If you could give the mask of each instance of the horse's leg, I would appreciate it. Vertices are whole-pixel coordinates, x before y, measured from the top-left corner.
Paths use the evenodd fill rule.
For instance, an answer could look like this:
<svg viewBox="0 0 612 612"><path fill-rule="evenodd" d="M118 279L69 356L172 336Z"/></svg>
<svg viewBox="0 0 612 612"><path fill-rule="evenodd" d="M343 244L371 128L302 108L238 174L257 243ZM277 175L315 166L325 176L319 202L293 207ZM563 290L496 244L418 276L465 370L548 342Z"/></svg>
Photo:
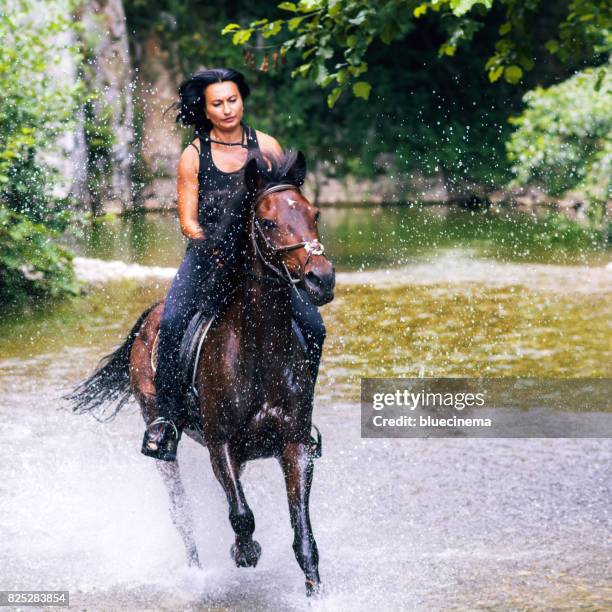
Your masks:
<svg viewBox="0 0 612 612"><path fill-rule="evenodd" d="M261 554L261 547L252 537L255 527L254 516L246 501L239 477L241 466L232 452L228 443L209 446L212 467L215 475L224 489L230 508L229 519L235 534L235 543L231 548L231 556L238 567L252 567L256 566Z"/></svg>
<svg viewBox="0 0 612 612"><path fill-rule="evenodd" d="M320 588L320 580L318 568L318 549L312 531L309 514L309 497L313 474L313 461L308 451L307 445L302 443L288 443L283 450L280 460L285 477L291 523L294 533L293 549L298 563L305 574L307 595L311 595L318 592Z"/></svg>
<svg viewBox="0 0 612 612"><path fill-rule="evenodd" d="M193 534L193 522L191 513L181 477L178 459L176 461L170 462L159 460L154 461L167 489L170 503L170 513L172 521L179 533L183 541L187 555L189 566L201 567L197 549Z"/></svg>
<svg viewBox="0 0 612 612"><path fill-rule="evenodd" d="M196 567L201 567L195 541L193 535L193 521L180 472L178 457L174 462L154 460L168 493L171 519L182 539L186 552L189 566ZM149 423L159 415L155 395L151 393L146 393L139 389L137 395L145 423Z"/></svg>

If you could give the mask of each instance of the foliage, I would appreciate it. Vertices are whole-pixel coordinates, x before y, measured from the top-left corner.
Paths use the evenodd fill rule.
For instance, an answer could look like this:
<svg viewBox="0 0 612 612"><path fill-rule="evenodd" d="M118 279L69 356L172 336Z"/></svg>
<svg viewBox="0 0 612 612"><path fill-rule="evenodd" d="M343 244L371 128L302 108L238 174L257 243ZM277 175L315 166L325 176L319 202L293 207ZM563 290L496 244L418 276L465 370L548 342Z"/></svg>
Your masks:
<svg viewBox="0 0 612 612"><path fill-rule="evenodd" d="M219 33L223 23L227 18L227 3L218 0L204 3L194 0L127 0L124 4L132 44L142 43L153 31L159 38L163 49L169 52L171 63L170 68L179 70L181 74L185 75L202 66L204 62L210 66L210 61L217 65L235 65L242 60L242 52L223 43ZM267 9L265 1L259 4Z"/></svg>
<svg viewBox="0 0 612 612"><path fill-rule="evenodd" d="M505 18L498 31L499 36L484 67L491 82L504 78L510 84L521 82L524 72L534 68L534 48L539 41L534 16L546 0L458 0L383 0L375 4L365 0L301 0L297 2L281 2L278 6L287 16L278 19L258 18L244 28L238 23L228 23L221 33L231 35L234 45L246 45L256 32L266 39L282 33L288 36L281 45L280 54L285 55L290 49L300 52L301 62L293 71L293 76L307 77L323 88L334 85L326 99L332 108L343 92L350 89L354 96L368 100L372 89L371 82L362 79L369 68L366 55L374 41L379 40L386 44L401 39L428 13L436 13L446 34L438 49L440 56L453 56L461 44L470 40L483 25L483 18L495 5L503 8ZM591 59L594 53L607 53L612 43L612 15L605 0L573 0L567 4L567 12L557 24L558 37L546 42L548 52L566 60L582 55Z"/></svg>
<svg viewBox="0 0 612 612"><path fill-rule="evenodd" d="M576 222L568 218L565 214L551 211L534 225L532 230L534 243L542 250L547 250L551 251L556 248L561 248L572 251L576 254L582 254L591 250L607 248L610 237L609 228L604 224L591 226Z"/></svg>
<svg viewBox="0 0 612 612"><path fill-rule="evenodd" d="M347 89L362 77L351 75L348 50L341 51L342 39L331 38L305 61L299 53L287 53L282 43L275 44L262 20L243 44L227 45L218 33L226 22L251 23L260 15L287 17L287 6L270 0L254 3L248 1L199 3L194 0L132 0L125 5L129 24L136 41L144 39L152 29L157 33L183 75L198 68L224 65L244 70L251 87L251 97L246 104L246 121L279 139L283 146L303 149L311 166L326 161L326 173L339 176L348 173L366 178L385 172L398 183L418 174L442 176L449 189L478 184L487 189L497 188L511 178L504 144L513 129L506 118L519 112L522 95L531 83L565 79L573 67L544 61L549 52L545 47L546 39L529 42L536 47L527 49L528 37L518 22L527 20L530 29L554 33L568 13L567 7L544 3L525 2L514 6L507 2L441 2L438 7L410 11L386 0L375 5L376 14L349 28L356 46L353 52L367 54L369 88L357 87L357 93L369 96L369 104L354 104L349 96L338 96L332 109L328 108L319 66L322 62L331 76L334 61L344 59L348 64L335 70L347 78ZM531 71L526 66L520 82L513 86L506 77L498 77L495 87L487 87L492 75L482 69L485 61L502 37L515 51L511 53L537 58ZM296 36L309 19L297 3L282 31ZM462 24L464 38L457 38L457 47L470 36L470 53L455 53L445 46L456 24ZM340 21L363 2L329 3L324 4ZM386 22L391 31L367 41L367 28ZM306 39L318 44L330 23L324 20L314 39L300 38L305 53L310 47ZM306 61L311 63L306 80L290 78L299 72ZM243 55L259 55L257 62L243 60ZM234 26L224 29L234 34L245 29ZM506 25L509 11L513 26ZM584 14L586 4L576 14Z"/></svg>
<svg viewBox="0 0 612 612"><path fill-rule="evenodd" d="M50 241L55 231L66 228L70 217L64 203L53 194L57 175L40 153L48 153L56 139L73 125L76 95L81 91L80 84L68 84L57 76L57 66L68 53L78 59L78 52L70 42L73 25L69 10L75 6L73 1L6 0L0 15L0 116L0 286L3 305L24 299L73 293L75 288L71 270L71 259L68 253Z"/></svg>
<svg viewBox="0 0 612 612"><path fill-rule="evenodd" d="M44 0L44 11L36 0L9 0L6 9L0 12L0 90L0 199L7 206L37 220L49 221L58 210L53 206L52 189L55 178L53 170L47 166L37 153L48 148L57 136L65 132L73 124L75 103L75 97L80 90L79 84L67 85L53 70L66 54L78 55L75 46L67 45L66 34L74 26L64 10L72 4L67 1L62 3Z"/></svg>
<svg viewBox="0 0 612 612"><path fill-rule="evenodd" d="M202 67L202 60L209 67L224 65L244 70L251 87L251 97L247 100L245 118L259 129L275 136L283 146L303 149L312 166L327 161L326 173L340 175L347 173L367 178L385 172L401 179L417 172L427 175L443 175L450 186L469 180L492 187L508 179L503 142L511 130L505 118L517 110L523 90L503 83L495 88L486 88L487 79L480 66L482 56L491 45L491 32L496 35L496 25L477 33L472 44L473 54L439 57L438 49L447 36L440 20L424 16L417 27L408 20L405 25L405 37L390 46L376 40L369 46L368 59L373 67L368 73L373 90L368 105L356 104L342 96L333 109L327 108L325 91L309 79L292 79L291 74L302 62L294 53L274 61L274 45L269 53L269 69L265 71L266 55L256 65L243 59L243 52L260 54L257 47L269 45L266 40L252 40L244 49L226 44L219 31L229 18L247 22L252 18L253 2L233 2L235 12L230 14L226 3L216 2L203 4L188 0L175 6L173 0L133 0L125 6L135 45L153 30L161 37L163 48L171 51L171 67L179 66L183 75ZM276 10L276 2L259 2L254 10L268 12Z"/></svg>
<svg viewBox="0 0 612 612"><path fill-rule="evenodd" d="M52 242L56 234L40 223L35 223L26 216L0 206L0 304L3 308L14 308L30 301L35 301L41 298L50 298L78 294L79 286L75 279L72 267L72 254L64 248Z"/></svg>
<svg viewBox="0 0 612 612"><path fill-rule="evenodd" d="M518 127L507 144L508 154L516 177L513 183L518 185L537 184L553 195L558 196L571 189L583 192L589 199L591 204L603 204L612 198L612 115L610 111L612 100L612 64L597 68L587 69L559 84L546 88L537 88L524 96L526 108L522 114L510 120ZM589 207L591 216L601 216L604 206Z"/></svg>
<svg viewBox="0 0 612 612"><path fill-rule="evenodd" d="M511 131L506 119L508 114L517 110L520 97L511 87L504 84L497 88L487 87L484 75L477 68L479 49L486 40L477 40L474 54L461 58L438 58L435 47L442 35L433 23L428 23L426 27L415 30L391 48L381 43L373 43L369 56L376 69L371 70L370 78L374 91L368 105L354 104L350 98L343 98L329 111L319 95L313 99L312 106L317 102L322 126L328 116L327 127L318 130L308 122L306 127L316 136L329 134L333 139L324 158L333 160L338 175L348 171L355 175L369 176L375 173L385 173L399 186L403 180L409 185L417 175L441 176L449 190L463 192L462 186L477 183L490 190L509 178L503 143Z"/></svg>

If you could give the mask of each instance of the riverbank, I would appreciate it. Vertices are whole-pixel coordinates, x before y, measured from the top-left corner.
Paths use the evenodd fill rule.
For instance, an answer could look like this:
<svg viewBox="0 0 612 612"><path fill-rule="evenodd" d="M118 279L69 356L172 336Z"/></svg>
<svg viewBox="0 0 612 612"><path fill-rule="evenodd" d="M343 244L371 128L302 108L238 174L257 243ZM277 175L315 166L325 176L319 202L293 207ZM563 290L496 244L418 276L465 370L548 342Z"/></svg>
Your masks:
<svg viewBox="0 0 612 612"><path fill-rule="evenodd" d="M556 212L564 214L568 219L579 222L587 221L588 200L580 192L569 192L560 198L556 198L537 188L487 190L480 186L474 186L457 191L449 191L441 177L412 179L409 185L385 176L372 180L360 180L350 176L339 179L331 177L321 177L313 178L309 175L303 187L303 193L310 201L323 208L364 208L394 206L410 207L419 205L428 206L453 205L472 210L494 209L511 210L534 214L540 217ZM107 201L102 208L106 212L117 214L129 213L135 210L156 212L176 209L176 178L154 178L141 193L136 207L124 210L118 201ZM607 213L612 220L612 200L607 205Z"/></svg>

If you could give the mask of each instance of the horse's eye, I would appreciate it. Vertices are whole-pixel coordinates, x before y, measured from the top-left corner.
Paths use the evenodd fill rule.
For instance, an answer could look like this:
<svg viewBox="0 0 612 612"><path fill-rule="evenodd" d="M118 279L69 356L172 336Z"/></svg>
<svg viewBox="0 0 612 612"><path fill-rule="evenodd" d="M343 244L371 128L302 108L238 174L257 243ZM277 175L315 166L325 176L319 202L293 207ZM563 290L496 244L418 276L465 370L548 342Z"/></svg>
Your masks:
<svg viewBox="0 0 612 612"><path fill-rule="evenodd" d="M264 218L263 217L260 221L263 227L267 229L273 229L277 227L276 223L272 220Z"/></svg>
<svg viewBox="0 0 612 612"><path fill-rule="evenodd" d="M320 215L321 215L320 211L317 211L315 214L314 219L316 223L318 223L320 219Z"/></svg>

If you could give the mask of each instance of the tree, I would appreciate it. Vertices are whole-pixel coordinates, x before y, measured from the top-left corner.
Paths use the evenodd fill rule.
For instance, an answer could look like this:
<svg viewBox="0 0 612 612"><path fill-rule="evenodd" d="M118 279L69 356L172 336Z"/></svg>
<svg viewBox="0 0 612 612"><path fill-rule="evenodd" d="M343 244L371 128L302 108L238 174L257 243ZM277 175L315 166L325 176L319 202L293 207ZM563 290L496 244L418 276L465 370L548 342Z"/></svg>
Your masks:
<svg viewBox="0 0 612 612"><path fill-rule="evenodd" d="M374 3L367 0L301 0L297 2L281 2L277 7L291 16L274 20L264 17L251 21L247 28L235 23L227 24L222 32L231 36L234 45L245 45L256 32L267 39L283 33L287 35L280 48L281 57L294 50L301 54L301 62L293 72L293 76L308 77L323 88L332 87L327 99L329 107L333 107L343 92L350 88L355 96L368 100L372 83L363 79L368 70L367 53L374 41L379 40L386 44L402 39L427 13L436 13L447 36L438 49L440 56L453 56L461 45L472 40L475 33L483 27L483 19L490 10L499 8L503 10L505 17L498 30L498 38L484 66L491 83L502 79L512 84L520 82L525 72L534 69L534 47L544 42L548 52L563 60L588 58L591 62L595 54L607 54L612 44L612 17L607 0L573 0L565 4L567 10L557 24L555 37L545 41L539 40L534 17L539 11L551 9L547 0L385 0Z"/></svg>
<svg viewBox="0 0 612 612"><path fill-rule="evenodd" d="M59 2L28 0L6 0L0 15L0 123L0 303L6 305L33 298L59 295L76 292L70 253L52 242L54 234L65 228L69 219L64 202L53 195L56 174L40 154L72 125L78 84L68 86L54 77L52 66L68 53L77 54L76 48L66 45L66 38L61 35L73 27L69 16L64 13L72 5L70 0Z"/></svg>

